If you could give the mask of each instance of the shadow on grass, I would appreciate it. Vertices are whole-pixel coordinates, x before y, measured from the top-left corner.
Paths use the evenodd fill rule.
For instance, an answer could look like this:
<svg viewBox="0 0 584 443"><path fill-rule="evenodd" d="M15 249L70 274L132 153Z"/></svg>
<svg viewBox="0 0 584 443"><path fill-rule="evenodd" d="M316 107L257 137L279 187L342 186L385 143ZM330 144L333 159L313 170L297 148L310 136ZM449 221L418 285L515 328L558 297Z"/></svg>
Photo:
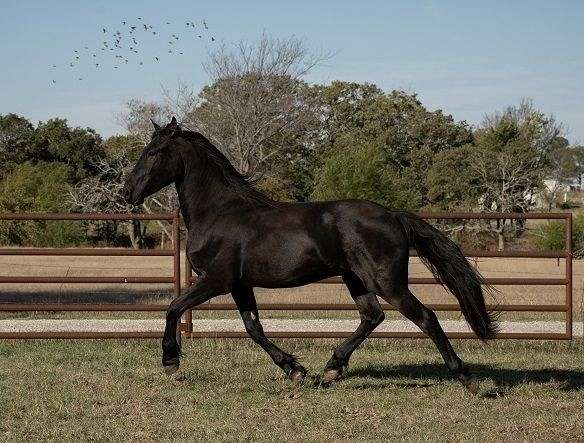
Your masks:
<svg viewBox="0 0 584 443"><path fill-rule="evenodd" d="M101 289L94 288L82 290L59 290L21 291L11 291L0 289L0 303L142 303L160 300L168 300L172 295L170 289L153 288L149 289L111 289L113 288Z"/></svg>
<svg viewBox="0 0 584 443"><path fill-rule="evenodd" d="M525 384L532 383L540 384L553 383L557 384L557 389L563 391L578 391L584 389L584 371L559 369L511 369L479 364L474 364L469 367L477 377L482 380L489 379L493 381L497 389L493 392L483 394L487 397L497 397L503 395L505 390ZM358 377L380 379L391 379L395 381L402 379L408 380L396 385L409 388L423 388L432 386L438 382L454 379L443 364L426 364L416 365L401 365L393 366L379 365L364 367L356 367L348 370L345 377L349 379ZM357 385L356 388L363 388L369 386Z"/></svg>

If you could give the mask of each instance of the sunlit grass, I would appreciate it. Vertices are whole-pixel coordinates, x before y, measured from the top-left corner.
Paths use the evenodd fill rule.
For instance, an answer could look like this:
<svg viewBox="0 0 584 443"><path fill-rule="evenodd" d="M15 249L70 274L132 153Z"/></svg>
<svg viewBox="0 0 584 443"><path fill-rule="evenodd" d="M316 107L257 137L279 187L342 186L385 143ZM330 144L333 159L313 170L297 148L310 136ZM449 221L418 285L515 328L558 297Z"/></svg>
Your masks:
<svg viewBox="0 0 584 443"><path fill-rule="evenodd" d="M346 379L328 389L312 387L312 379L303 386L295 386L285 379L264 352L248 340L185 340L180 381L163 375L159 367L159 341L12 341L0 343L0 440L60 439L139 440L186 439L323 441L336 439L483 440L567 440L584 438L582 407L584 400L584 341L563 342L501 341L483 345L475 341L454 341L457 352L473 367L482 381L480 396L472 397L455 381L451 379L431 342L427 340L370 340L354 354ZM279 340L283 348L300 356L312 375L319 374L337 341L331 340Z"/></svg>

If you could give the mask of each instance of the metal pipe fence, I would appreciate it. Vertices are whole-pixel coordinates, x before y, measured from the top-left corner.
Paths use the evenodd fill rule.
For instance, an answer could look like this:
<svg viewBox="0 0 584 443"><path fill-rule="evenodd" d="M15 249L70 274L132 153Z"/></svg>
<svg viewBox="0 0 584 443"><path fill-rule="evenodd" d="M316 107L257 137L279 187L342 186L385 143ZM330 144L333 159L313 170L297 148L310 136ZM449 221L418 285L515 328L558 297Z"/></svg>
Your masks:
<svg viewBox="0 0 584 443"><path fill-rule="evenodd" d="M150 221L167 221L172 223L172 235L173 245L172 249L78 248L0 248L0 256L98 256L102 257L123 256L167 256L173 258L173 276L107 277L88 276L78 277L12 276L0 276L0 283L18 283L23 284L38 283L47 284L62 283L79 284L84 283L109 284L139 284L168 283L173 285L172 294L176 297L181 295L180 268L180 215L176 213L143 214L139 213L26 213L12 214L0 213L0 221L14 220L23 221L60 220L97 221L129 221L133 220ZM89 311L93 312L114 311L164 311L168 306L160 304L76 303L0 303L0 311L20 312L25 311L47 311L51 312L68 311ZM43 332L0 332L0 339L59 338L160 338L162 333L149 331L135 332L105 332L91 331L68 332L47 331ZM181 322L180 329L184 331L188 325Z"/></svg>
<svg viewBox="0 0 584 443"><path fill-rule="evenodd" d="M497 286L523 285L565 286L564 304L506 304L487 306L492 310L504 312L551 312L564 313L566 330L562 333L545 332L499 333L496 338L507 339L549 339L572 340L572 213L427 213L418 215L425 219L442 220L465 220L476 219L495 220L524 219L563 220L565 225L565 250L560 252L552 251L537 252L523 251L464 251L466 257L533 258L552 258L565 260L565 273L563 278L486 278L485 283ZM0 283L168 283L173 285L172 290L175 297L181 295L180 230L180 218L178 213L168 214L112 214L95 213L91 214L0 214L0 220L163 220L172 222L173 249L156 250L69 248L0 248L0 255L51 256L167 256L173 258L173 277L44 277L0 276ZM0 311L16 312L21 311L162 311L167 309L167 304L89 303L0 303ZM26 332L0 333L0 338L158 338L162 336L162 332ZM257 307L261 310L294 311L347 311L357 309L353 303L260 303ZM179 326L184 336L196 338L247 338L246 332L222 331L194 331L192 311L188 310ZM343 338L349 336L350 332L309 332L305 331L285 332L271 331L265 335L276 338ZM420 332L374 332L370 337L395 338L422 338L427 336ZM199 310L236 310L234 303L208 303L195 308ZM461 311L458 304L428 304L428 308L438 311ZM184 270L184 288L188 287L194 280L190 263L187 258ZM435 278L409 278L409 284L435 285L440 284ZM465 332L447 333L450 338L475 338L474 334ZM342 284L342 279L335 277L317 282L321 284ZM381 304L385 310L395 310L390 304ZM412 251L410 256L417 256L416 252Z"/></svg>

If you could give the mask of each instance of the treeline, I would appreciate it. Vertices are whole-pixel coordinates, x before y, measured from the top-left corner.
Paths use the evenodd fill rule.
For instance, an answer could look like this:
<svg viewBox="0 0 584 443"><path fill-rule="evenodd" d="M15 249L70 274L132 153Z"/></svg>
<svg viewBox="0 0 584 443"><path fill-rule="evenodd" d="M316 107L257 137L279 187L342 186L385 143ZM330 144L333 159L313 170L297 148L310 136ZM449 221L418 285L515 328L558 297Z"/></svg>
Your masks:
<svg viewBox="0 0 584 443"><path fill-rule="evenodd" d="M124 176L151 135L151 118L163 124L174 114L185 127L199 130L216 143L240 171L257 180L257 186L273 197L294 202L318 199L366 198L394 209L523 212L539 207L554 209L561 188L580 179L584 171L584 148L569 143L559 122L540 111L528 100L487 116L477 128L454 120L450 115L426 109L416 94L399 91L384 92L374 84L335 81L324 85L307 83L303 77L328 55L310 53L299 39L291 38L278 40L264 35L256 44L240 43L231 50L221 48L211 54L205 66L211 82L199 91L184 83L163 91L164 99L159 102L129 101L118 117L127 134L104 139L91 128L71 128L65 120L56 118L35 126L23 117L12 114L0 116L0 211L15 212L54 211L94 211L123 212L131 210L119 196ZM168 238L169 226L162 223L147 225L135 223L122 227L109 223L80 226L63 223L52 231L40 223L3 223L0 228L0 241L15 244L42 244L41 236L54 244L77 244L89 232L96 241L127 241L138 247L148 242L148 233ZM177 203L173 190L167 189L147 200L141 209L150 212L174 210ZM496 233L500 241L521 232L522 225L497 222L478 228Z"/></svg>

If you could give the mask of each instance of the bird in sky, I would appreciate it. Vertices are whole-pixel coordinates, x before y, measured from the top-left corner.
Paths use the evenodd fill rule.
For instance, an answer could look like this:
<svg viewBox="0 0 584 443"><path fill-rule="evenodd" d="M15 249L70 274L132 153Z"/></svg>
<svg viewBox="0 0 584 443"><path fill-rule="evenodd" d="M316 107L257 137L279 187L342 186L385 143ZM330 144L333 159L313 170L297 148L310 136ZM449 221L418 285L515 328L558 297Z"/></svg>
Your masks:
<svg viewBox="0 0 584 443"><path fill-rule="evenodd" d="M152 24L146 22L147 18L137 17L133 24L131 20L120 18L117 23L122 24L122 28L116 29L117 25L103 23L101 28L97 27L97 36L102 35L103 41L95 47L79 41L81 50L73 49L73 59L65 60L61 63L50 65L53 69L64 68L69 64L69 68L77 68L73 72L77 74L72 80L84 80L84 76L79 76L82 72L76 71L82 69L85 63L89 60L87 64L100 72L109 68L122 69L124 64L130 65L135 63L145 67L149 62L149 56L154 58L154 63L159 63L163 57L159 55L165 53L160 51L158 56L153 56L150 46L163 43L165 36L167 40L167 53L183 56L188 48L189 39L185 39L180 30L171 28L173 24L180 28L180 21L175 22L168 19L160 21L168 26L167 31L174 30L169 39L166 33L154 28ZM187 28L193 28L193 37L215 42L216 38L208 32L209 26L205 19L196 22L192 20L184 22ZM146 32L146 38L142 34L142 30ZM132 58L140 53L140 57ZM86 57L81 57L82 51ZM51 82L56 84L56 78ZM140 45L140 51L136 50ZM102 34L98 34L101 29ZM102 52L108 50L111 52Z"/></svg>

